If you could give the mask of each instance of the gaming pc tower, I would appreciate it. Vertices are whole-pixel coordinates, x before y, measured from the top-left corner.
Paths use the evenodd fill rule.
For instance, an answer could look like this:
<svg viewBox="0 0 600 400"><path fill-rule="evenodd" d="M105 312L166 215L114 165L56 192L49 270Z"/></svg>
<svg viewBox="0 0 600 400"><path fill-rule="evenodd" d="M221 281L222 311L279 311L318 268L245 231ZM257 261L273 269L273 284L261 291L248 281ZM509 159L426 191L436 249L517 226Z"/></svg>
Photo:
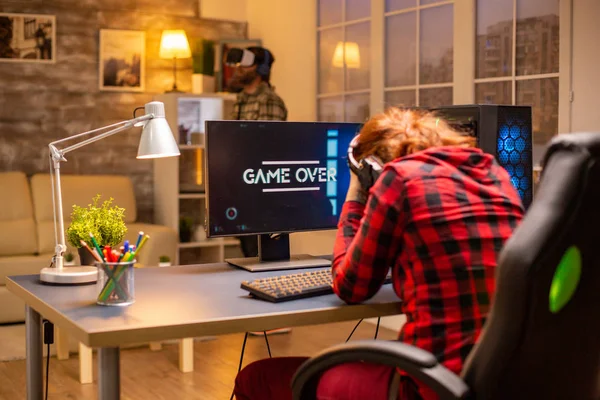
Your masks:
<svg viewBox="0 0 600 400"><path fill-rule="evenodd" d="M531 204L533 193L532 129L532 112L530 106L486 105L481 105L466 105L448 106L430 109L449 121L451 125L458 128L462 131L476 137L477 141L477 146L487 153L493 154L501 166L505 168L511 177L511 181L521 196L525 209Z"/></svg>

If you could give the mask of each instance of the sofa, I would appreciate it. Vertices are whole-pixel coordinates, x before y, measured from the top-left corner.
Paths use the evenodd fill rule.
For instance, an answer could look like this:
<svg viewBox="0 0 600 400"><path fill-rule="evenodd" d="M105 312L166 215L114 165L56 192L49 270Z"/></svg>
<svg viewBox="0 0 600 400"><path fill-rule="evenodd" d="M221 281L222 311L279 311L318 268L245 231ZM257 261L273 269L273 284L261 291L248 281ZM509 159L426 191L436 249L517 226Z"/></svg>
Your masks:
<svg viewBox="0 0 600 400"><path fill-rule="evenodd" d="M49 174L35 174L30 179L22 172L2 172L0 176L0 190L4 191L0 199L0 323L24 322L24 303L7 291L4 277L14 275L38 274L42 268L50 266L55 246L51 180ZM138 232L142 231L151 237L137 259L140 266L158 266L159 257L165 255L174 260L177 252L178 234L174 229L163 226L137 222L136 203L132 182L128 177L115 175L62 175L61 180L65 231L69 225L72 205L87 206L97 194L101 194L101 201L112 197L115 205L125 208L125 221L128 231L125 238L135 243ZM76 250L67 243L68 251L74 254L77 265L79 260Z"/></svg>

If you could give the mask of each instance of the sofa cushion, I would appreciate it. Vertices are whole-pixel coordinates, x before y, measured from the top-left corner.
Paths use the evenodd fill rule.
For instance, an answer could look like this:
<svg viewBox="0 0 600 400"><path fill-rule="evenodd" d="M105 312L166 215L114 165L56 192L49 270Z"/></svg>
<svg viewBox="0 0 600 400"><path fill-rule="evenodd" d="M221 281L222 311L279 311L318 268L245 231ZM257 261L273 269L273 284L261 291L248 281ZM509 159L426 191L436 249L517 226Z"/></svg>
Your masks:
<svg viewBox="0 0 600 400"><path fill-rule="evenodd" d="M37 256L18 256L0 257L0 285L5 285L5 279L7 276L22 275L39 274L41 269L50 266L51 261L53 254L48 253Z"/></svg>
<svg viewBox="0 0 600 400"><path fill-rule="evenodd" d="M131 243L135 243L139 232L142 231L149 236L148 242L141 250L137 260L139 264L146 266L158 266L160 256L168 256L174 265L176 261L177 246L179 238L178 232L166 226L139 223L128 224L128 231L125 238Z"/></svg>
<svg viewBox="0 0 600 400"><path fill-rule="evenodd" d="M0 174L0 187L4 192L0 199L0 256L34 254L38 251L38 247L30 189L26 175L22 172L5 172Z"/></svg>
<svg viewBox="0 0 600 400"><path fill-rule="evenodd" d="M68 227L71 219L72 206L76 205L84 207L88 205L97 194L101 195L101 202L110 198L114 199L113 204L125 208L125 222L130 223L136 220L136 202L132 182L128 177L115 175L61 175L61 180L63 204L63 213L65 224L65 232ZM36 174L31 179L31 187L37 224L40 252L52 252L55 246L54 239L54 220L52 204L52 188L49 174Z"/></svg>

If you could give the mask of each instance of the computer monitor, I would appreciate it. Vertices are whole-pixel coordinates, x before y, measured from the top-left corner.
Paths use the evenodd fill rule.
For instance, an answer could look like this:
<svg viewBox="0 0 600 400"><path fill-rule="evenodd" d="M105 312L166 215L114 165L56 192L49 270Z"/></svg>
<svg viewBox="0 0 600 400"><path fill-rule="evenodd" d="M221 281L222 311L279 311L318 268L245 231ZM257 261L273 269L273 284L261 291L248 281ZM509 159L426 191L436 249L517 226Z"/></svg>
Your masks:
<svg viewBox="0 0 600 400"><path fill-rule="evenodd" d="M349 184L350 174L346 158L347 150L350 142L362 125L355 123L252 121L206 121L207 223L207 237L259 235L259 257L227 259L230 264L252 271L328 266L332 261L305 255L290 255L289 233L332 229L336 228Z"/></svg>

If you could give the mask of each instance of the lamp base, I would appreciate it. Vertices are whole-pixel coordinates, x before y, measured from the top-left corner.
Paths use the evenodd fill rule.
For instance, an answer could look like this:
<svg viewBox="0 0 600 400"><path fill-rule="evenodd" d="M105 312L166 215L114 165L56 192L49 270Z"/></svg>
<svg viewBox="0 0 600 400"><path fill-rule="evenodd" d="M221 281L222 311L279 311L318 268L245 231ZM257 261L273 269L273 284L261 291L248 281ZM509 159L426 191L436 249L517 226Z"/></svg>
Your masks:
<svg viewBox="0 0 600 400"><path fill-rule="evenodd" d="M79 266L77 267L68 267L64 268L60 271L56 268L43 268L40 273L40 281L48 283L69 285L78 284L93 283L97 281L97 277L98 271L96 267L90 266Z"/></svg>

